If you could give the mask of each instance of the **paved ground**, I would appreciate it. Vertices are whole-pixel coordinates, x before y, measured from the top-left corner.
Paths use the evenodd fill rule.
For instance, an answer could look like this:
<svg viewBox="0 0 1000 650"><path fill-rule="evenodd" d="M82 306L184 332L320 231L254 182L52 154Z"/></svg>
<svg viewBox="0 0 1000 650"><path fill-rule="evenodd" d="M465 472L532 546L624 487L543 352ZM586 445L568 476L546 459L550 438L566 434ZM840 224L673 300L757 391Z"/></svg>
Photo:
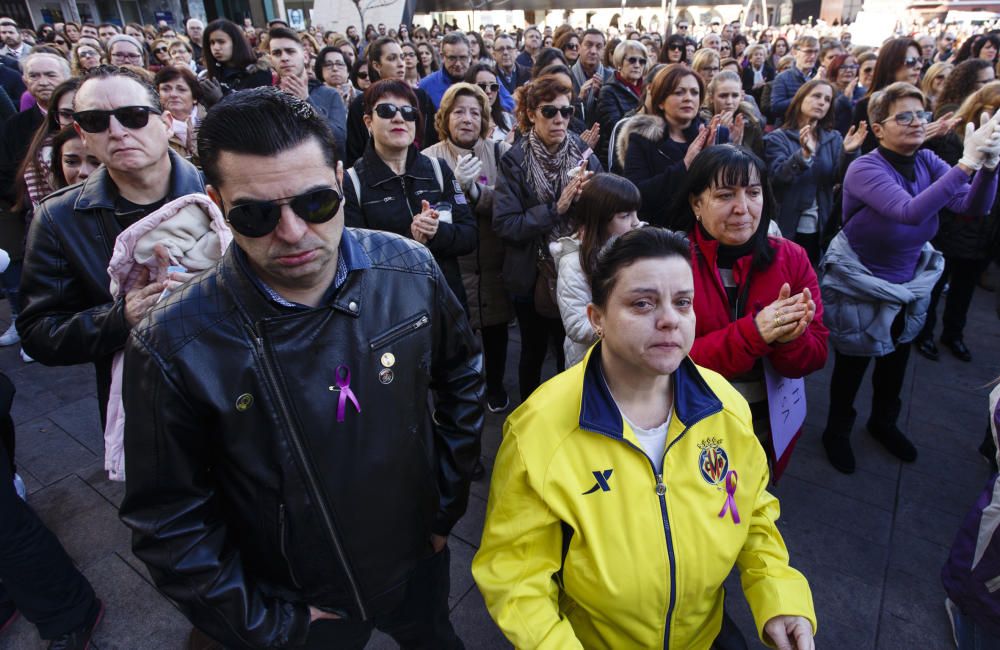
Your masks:
<svg viewBox="0 0 1000 650"><path fill-rule="evenodd" d="M901 423L920 447L920 459L904 467L875 445L862 429L871 389L866 386L859 401L859 426L854 430L859 469L853 477L841 476L826 463L819 440L826 412L830 367L808 379L809 413L805 434L787 473L775 491L784 507L780 524L793 561L811 581L820 624L818 647L844 649L943 649L951 646L938 575L957 527L988 478L987 464L976 453L986 422L987 384L1000 374L1000 334L991 293L977 293L966 337L976 359L965 365L946 354L936 364L914 354L906 385ZM114 648L171 649L184 647L189 627L180 612L152 586L144 568L131 554L128 533L116 516L124 486L108 482L102 468L103 446L98 423L93 375L90 367L53 368L22 364L15 348L0 349L0 367L18 386L13 415L18 426L18 462L30 492L29 502L60 539L107 605L107 614L93 644L102 650ZM452 535L452 617L469 649L508 648L490 619L468 571L481 534L488 484L475 484L469 510ZM29 650L43 646L32 627L21 619L0 638L0 650ZM731 579L729 605L738 623L751 638L754 626L736 583ZM490 416L483 443L488 468L499 444L501 417ZM369 647L390 648L395 645L385 637L375 637ZM1 303L0 324L6 328L6 303Z"/></svg>

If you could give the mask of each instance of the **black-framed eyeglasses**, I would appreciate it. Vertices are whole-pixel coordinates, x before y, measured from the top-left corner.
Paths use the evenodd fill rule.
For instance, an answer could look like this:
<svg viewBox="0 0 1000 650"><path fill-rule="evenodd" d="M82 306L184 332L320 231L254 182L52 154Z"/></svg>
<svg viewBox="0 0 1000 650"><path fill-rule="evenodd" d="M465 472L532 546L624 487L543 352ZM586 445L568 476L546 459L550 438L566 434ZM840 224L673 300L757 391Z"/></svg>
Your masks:
<svg viewBox="0 0 1000 650"><path fill-rule="evenodd" d="M923 60L918 57L907 57L904 61L904 66L911 68L915 68L923 66Z"/></svg>
<svg viewBox="0 0 1000 650"><path fill-rule="evenodd" d="M634 65L637 64L645 66L648 63L646 58L631 56L633 57L628 57L624 60L630 65Z"/></svg>
<svg viewBox="0 0 1000 650"><path fill-rule="evenodd" d="M417 121L418 113L417 109L409 105L399 106L389 103L381 103L375 106L374 113L383 119L390 120L394 118L398 112L400 113L404 121L413 122Z"/></svg>
<svg viewBox="0 0 1000 650"><path fill-rule="evenodd" d="M348 66L342 61L328 61L322 65L324 69L331 69L340 67L345 68Z"/></svg>
<svg viewBox="0 0 1000 650"><path fill-rule="evenodd" d="M571 119L575 112L575 107L569 106L557 107L553 105L544 105L539 109L542 116L546 119L553 119L557 114L561 115L564 119Z"/></svg>
<svg viewBox="0 0 1000 650"><path fill-rule="evenodd" d="M265 236L274 231L280 221L281 209L284 205L289 205L294 213L304 221L313 224L326 223L336 215L342 202L342 195L334 188L320 188L296 196L266 201L249 201L241 202L230 207L226 215L226 220L236 232L246 237L257 238Z"/></svg>
<svg viewBox="0 0 1000 650"><path fill-rule="evenodd" d="M167 52L169 50L165 47L159 47L155 49L154 52L155 53Z"/></svg>
<svg viewBox="0 0 1000 650"><path fill-rule="evenodd" d="M906 126L913 124L913 122L918 120L924 123L928 123L932 120L933 114L929 111L903 111L887 118L881 122L884 123L892 119L899 125Z"/></svg>
<svg viewBox="0 0 1000 650"><path fill-rule="evenodd" d="M162 111L150 106L127 106L109 110L93 110L73 112L73 120L85 131L91 133L100 133L106 131L110 126L110 120L112 116L124 127L130 129L142 129L148 124L150 114L161 115Z"/></svg>
<svg viewBox="0 0 1000 650"><path fill-rule="evenodd" d="M491 83L483 82L477 82L477 86L481 88L484 92L491 93L497 92L499 88L499 84L495 82Z"/></svg>

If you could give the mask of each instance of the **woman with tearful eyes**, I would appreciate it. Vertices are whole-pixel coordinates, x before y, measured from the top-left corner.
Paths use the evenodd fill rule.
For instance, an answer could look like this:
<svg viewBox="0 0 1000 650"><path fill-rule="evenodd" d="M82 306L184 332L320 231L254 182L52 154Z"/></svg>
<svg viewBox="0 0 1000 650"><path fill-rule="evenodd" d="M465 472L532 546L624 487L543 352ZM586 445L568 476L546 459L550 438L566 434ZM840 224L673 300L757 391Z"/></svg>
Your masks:
<svg viewBox="0 0 1000 650"><path fill-rule="evenodd" d="M813 649L816 619L806 578L790 566L788 554L777 528L778 501L766 491L769 475L764 452L755 439L746 401L717 373L698 366L688 355L696 341L696 309L700 296L689 244L683 235L656 227L627 232L604 246L595 266L588 316L600 339L582 362L544 384L508 418L494 469L481 545L471 569L489 611L507 638L518 648L746 648L745 638L724 611L723 582L735 566L740 569L742 585L762 641L782 648Z"/></svg>
<svg viewBox="0 0 1000 650"><path fill-rule="evenodd" d="M823 308L816 276L805 249L788 239L768 237L768 227L777 209L763 161L745 149L729 145L707 147L693 162L675 203L673 228L689 233L695 282L697 326L691 357L698 364L722 374L749 403L754 431L772 458L775 479L780 478L794 447L794 438L783 455L776 459L771 438L770 413L765 373L774 373L775 377L799 378L825 367L828 332L822 321Z"/></svg>

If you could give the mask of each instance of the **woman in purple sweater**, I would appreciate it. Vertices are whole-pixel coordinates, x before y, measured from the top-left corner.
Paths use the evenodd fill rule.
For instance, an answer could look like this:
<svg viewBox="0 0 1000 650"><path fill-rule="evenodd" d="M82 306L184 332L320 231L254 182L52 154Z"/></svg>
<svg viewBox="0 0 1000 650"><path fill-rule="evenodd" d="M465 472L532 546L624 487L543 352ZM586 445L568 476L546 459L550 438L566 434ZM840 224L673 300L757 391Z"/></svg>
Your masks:
<svg viewBox="0 0 1000 650"><path fill-rule="evenodd" d="M873 403L867 429L890 453L908 463L916 460L917 450L895 423L900 410L900 393L912 340L920 330L929 300L929 286L916 277L927 270L925 246L938 232L938 211L945 207L959 214L986 215L991 209L997 189L997 164L1000 159L1000 127L996 120L984 121L978 129L968 124L963 157L953 168L929 150L921 150L930 116L924 109L924 95L910 83L896 82L872 96L868 109L869 122L880 146L849 166L844 183L844 226L842 235L866 276L846 280L839 278L824 283L824 305L831 290L831 302L843 306L829 315L831 336L836 352L830 397L830 410L823 440L831 465L846 474L854 471L855 462L849 439L855 416L853 404L870 359L876 357L873 379ZM884 340L872 339L872 331L884 331ZM844 326L854 318L861 329ZM927 285L927 296L920 295ZM900 302L899 295L909 296Z"/></svg>

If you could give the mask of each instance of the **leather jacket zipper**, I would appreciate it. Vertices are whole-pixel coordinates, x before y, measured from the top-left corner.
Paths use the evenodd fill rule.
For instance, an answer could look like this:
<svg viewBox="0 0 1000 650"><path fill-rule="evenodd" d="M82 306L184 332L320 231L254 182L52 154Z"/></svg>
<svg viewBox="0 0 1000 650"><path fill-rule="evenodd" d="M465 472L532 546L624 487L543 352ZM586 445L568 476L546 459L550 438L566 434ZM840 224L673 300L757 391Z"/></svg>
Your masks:
<svg viewBox="0 0 1000 650"><path fill-rule="evenodd" d="M421 313L402 324L396 326L384 333L378 336L370 342L370 349L373 351L392 343L412 332L419 330L429 324L429 317L425 311Z"/></svg>
<svg viewBox="0 0 1000 650"><path fill-rule="evenodd" d="M293 584L297 589L301 589L301 585L296 576L294 571L287 551L286 542L286 508L284 504L280 504L278 513L279 525L279 549L282 556L285 561L288 568L289 575Z"/></svg>
<svg viewBox="0 0 1000 650"><path fill-rule="evenodd" d="M292 416L265 350L262 338L254 336L266 379L272 387L282 416L285 420L290 434L289 438L302 467L307 486L316 502L323 524L333 544L336 553L346 575L362 620L367 620L368 618L357 582L348 564L343 547L336 533L332 515L322 493L319 482L306 453L304 444L295 426Z"/></svg>

